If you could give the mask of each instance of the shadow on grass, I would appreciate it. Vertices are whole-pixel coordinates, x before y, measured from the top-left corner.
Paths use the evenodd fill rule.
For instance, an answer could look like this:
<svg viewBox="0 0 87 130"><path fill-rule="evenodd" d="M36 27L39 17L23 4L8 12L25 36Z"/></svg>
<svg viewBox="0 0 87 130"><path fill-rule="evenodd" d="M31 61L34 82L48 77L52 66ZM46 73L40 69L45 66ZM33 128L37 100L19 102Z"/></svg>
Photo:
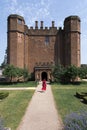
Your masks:
<svg viewBox="0 0 87 130"><path fill-rule="evenodd" d="M0 82L0 85L4 85L2 86L7 85L13 85L14 84L15 85L19 83L24 83L22 82Z"/></svg>
<svg viewBox="0 0 87 130"><path fill-rule="evenodd" d="M74 96L79 99L81 100L79 101L85 104L87 104L87 93L83 92L78 93L77 91L75 96L74 94Z"/></svg>
<svg viewBox="0 0 87 130"><path fill-rule="evenodd" d="M22 85L20 84L26 84L30 82L28 81L24 81L26 82L20 81L21 82L17 81L19 82L0 82L1 87L2 86L11 85L20 85L18 84Z"/></svg>
<svg viewBox="0 0 87 130"><path fill-rule="evenodd" d="M54 84L65 85L75 85L80 86L78 85L83 84L83 83L79 81L77 82L50 82L50 84ZM86 82L86 84L87 84L87 83Z"/></svg>

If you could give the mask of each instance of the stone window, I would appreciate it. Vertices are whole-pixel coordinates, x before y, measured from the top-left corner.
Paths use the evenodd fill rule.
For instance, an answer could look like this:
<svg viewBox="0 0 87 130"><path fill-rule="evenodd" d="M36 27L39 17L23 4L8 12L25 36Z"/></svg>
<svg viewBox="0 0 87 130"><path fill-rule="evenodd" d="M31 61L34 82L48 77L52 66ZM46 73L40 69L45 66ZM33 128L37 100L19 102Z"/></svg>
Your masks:
<svg viewBox="0 0 87 130"><path fill-rule="evenodd" d="M48 45L49 43L49 36L45 36L45 44Z"/></svg>
<svg viewBox="0 0 87 130"><path fill-rule="evenodd" d="M18 24L22 24L22 20L20 19L17 20Z"/></svg>

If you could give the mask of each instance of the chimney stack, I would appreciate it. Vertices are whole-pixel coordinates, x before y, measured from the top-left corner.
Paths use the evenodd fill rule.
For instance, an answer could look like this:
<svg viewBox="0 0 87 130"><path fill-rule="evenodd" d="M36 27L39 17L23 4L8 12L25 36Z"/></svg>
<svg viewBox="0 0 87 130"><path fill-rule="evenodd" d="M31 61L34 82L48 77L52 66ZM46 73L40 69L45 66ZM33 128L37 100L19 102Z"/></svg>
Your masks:
<svg viewBox="0 0 87 130"><path fill-rule="evenodd" d="M39 28L43 29L43 21L41 21L41 27Z"/></svg>
<svg viewBox="0 0 87 130"><path fill-rule="evenodd" d="M54 25L55 23L53 20L52 23L52 27L56 26Z"/></svg>
<svg viewBox="0 0 87 130"><path fill-rule="evenodd" d="M38 29L38 21L35 21L35 29Z"/></svg>

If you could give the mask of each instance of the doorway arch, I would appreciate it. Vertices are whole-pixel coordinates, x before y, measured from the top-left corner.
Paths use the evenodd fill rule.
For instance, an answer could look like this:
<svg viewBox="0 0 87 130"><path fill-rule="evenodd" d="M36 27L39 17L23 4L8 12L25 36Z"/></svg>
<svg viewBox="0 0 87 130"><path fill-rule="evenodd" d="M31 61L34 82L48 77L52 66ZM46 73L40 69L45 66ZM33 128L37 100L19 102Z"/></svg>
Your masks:
<svg viewBox="0 0 87 130"><path fill-rule="evenodd" d="M41 77L42 81L44 78L47 82L47 72L42 72Z"/></svg>

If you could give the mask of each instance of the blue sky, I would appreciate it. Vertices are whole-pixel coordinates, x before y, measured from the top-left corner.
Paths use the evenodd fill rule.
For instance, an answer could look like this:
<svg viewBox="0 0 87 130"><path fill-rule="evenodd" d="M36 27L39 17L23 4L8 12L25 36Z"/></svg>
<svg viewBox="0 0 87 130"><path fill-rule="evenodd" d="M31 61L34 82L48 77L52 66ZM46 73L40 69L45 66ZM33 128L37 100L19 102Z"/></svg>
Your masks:
<svg viewBox="0 0 87 130"><path fill-rule="evenodd" d="M55 26L60 27L60 25L63 29L63 23L65 18L71 15L77 15L80 17L81 21L81 64L87 64L87 29L87 0L1 0L0 3L0 64L3 62L6 48L7 48L7 17L11 14L17 14L23 16L27 25L30 27L30 26L34 26L36 20L37 21L44 21L44 26L46 26L50 27L51 25L51 21L55 21Z"/></svg>

